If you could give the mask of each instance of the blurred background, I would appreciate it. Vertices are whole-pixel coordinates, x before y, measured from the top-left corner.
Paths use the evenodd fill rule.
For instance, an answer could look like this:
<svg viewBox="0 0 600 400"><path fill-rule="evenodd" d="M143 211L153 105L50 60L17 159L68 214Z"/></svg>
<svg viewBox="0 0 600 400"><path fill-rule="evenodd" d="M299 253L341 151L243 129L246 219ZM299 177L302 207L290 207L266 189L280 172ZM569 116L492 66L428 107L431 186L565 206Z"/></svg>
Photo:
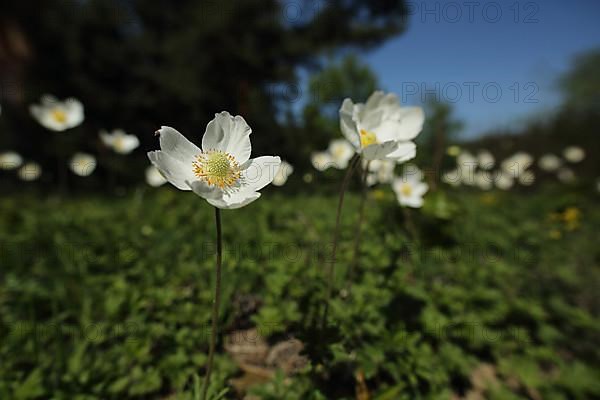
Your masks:
<svg viewBox="0 0 600 400"><path fill-rule="evenodd" d="M177 191L148 171L147 152L159 148L155 131L162 125L174 127L198 144L208 123L220 110L242 115L252 128L253 155L278 154L295 168L283 188L266 188L259 203L225 216L225 235L233 249L225 259L228 270L214 394L227 387L225 398L270 399L590 399L599 397L600 277L598 248L600 172L598 128L600 121L600 2L593 0L483 1L479 2L376 0L25 0L0 3L0 218L2 250L0 260L0 397L8 399L194 398L205 360L214 250L211 209L200 199ZM414 163L423 171L430 188L422 210L402 210L382 178L369 195L355 294L331 309L338 328L316 333L313 321L322 301L324 250L315 244L329 241L342 170L318 171L310 158L340 137L338 110L345 97L362 103L377 89L396 93L403 105L422 106L427 116ZM506 182L453 179L446 174L483 158L498 166L504 159L523 164L530 174ZM62 132L48 127L33 109L47 95L80 101L85 118ZM351 263L354 226L361 191L358 177L351 184L340 253L341 277ZM248 352L268 353L293 336L304 350L292 349L292 360L257 362L263 370L248 368ZM123 151L100 134L123 129L138 144ZM305 256L291 261L286 253L264 253L266 243L289 245ZM230 335L253 331L252 350L233 348Z"/></svg>

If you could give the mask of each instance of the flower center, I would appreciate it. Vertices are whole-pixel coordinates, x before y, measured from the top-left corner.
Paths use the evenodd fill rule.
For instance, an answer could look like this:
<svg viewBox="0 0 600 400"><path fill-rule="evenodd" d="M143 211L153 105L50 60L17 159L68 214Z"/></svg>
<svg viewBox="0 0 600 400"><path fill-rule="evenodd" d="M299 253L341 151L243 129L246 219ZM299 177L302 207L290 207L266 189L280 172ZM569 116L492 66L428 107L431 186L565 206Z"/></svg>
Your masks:
<svg viewBox="0 0 600 400"><path fill-rule="evenodd" d="M117 151L123 151L125 146L125 142L123 138L119 136L114 139L114 146Z"/></svg>
<svg viewBox="0 0 600 400"><path fill-rule="evenodd" d="M56 109L51 112L51 114L52 118L57 122L62 124L66 122L67 118L67 116L65 112L63 110L59 109Z"/></svg>
<svg viewBox="0 0 600 400"><path fill-rule="evenodd" d="M413 190L412 186L406 183L402 184L402 185L400 190L401 194L407 197L410 197L412 194Z"/></svg>
<svg viewBox="0 0 600 400"><path fill-rule="evenodd" d="M370 145L378 143L377 142L377 138L375 133L367 131L361 128L360 133L360 142L362 147L366 147Z"/></svg>
<svg viewBox="0 0 600 400"><path fill-rule="evenodd" d="M196 176L210 185L217 186L222 189L231 187L240 179L241 171L238 163L232 155L224 152L211 150L203 153L197 157L193 164L193 171Z"/></svg>

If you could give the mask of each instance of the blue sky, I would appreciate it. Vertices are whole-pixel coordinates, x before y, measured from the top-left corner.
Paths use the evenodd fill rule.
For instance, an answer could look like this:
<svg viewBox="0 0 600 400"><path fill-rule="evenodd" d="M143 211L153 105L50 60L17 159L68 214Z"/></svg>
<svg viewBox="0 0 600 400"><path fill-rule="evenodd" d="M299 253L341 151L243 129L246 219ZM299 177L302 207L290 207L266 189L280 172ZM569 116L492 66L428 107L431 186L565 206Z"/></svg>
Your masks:
<svg viewBox="0 0 600 400"><path fill-rule="evenodd" d="M514 127L531 118L541 118L560 103L560 96L555 80L569 68L573 56L583 51L600 46L600 0L553 0L519 1L508 0L486 1L419 0L407 2L412 10L407 31L402 35L389 41L381 47L362 55L364 61L378 74L382 88L398 93L405 103L419 104L426 93L438 89L441 99L454 103L457 116L466 123L464 137L471 137L496 127Z"/></svg>

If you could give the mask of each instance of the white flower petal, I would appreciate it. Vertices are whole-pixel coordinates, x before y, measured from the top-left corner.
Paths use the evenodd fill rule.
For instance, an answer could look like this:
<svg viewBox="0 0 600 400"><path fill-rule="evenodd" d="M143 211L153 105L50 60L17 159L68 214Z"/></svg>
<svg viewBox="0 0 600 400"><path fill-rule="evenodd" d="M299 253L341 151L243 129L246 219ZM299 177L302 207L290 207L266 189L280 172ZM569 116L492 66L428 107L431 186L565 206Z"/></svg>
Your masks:
<svg viewBox="0 0 600 400"><path fill-rule="evenodd" d="M74 98L70 98L64 101L64 107L67 118L66 125L70 128L76 127L82 123L84 119L84 110L83 106L81 102Z"/></svg>
<svg viewBox="0 0 600 400"><path fill-rule="evenodd" d="M163 175L169 182L180 190L189 191L191 190L190 185L186 182L192 182L196 180L196 178L193 172L192 164L185 164L162 151L154 151L148 153L148 157L154 166L158 168Z"/></svg>
<svg viewBox="0 0 600 400"><path fill-rule="evenodd" d="M211 200L218 201L222 200L225 194L221 189L216 186L211 186L204 182L199 180L189 181L186 182L193 192L199 196L207 200Z"/></svg>
<svg viewBox="0 0 600 400"><path fill-rule="evenodd" d="M395 152L398 147L398 143L393 141L388 141L388 142L373 144L366 147L362 149L362 155L365 159L369 160L382 159L394 152Z"/></svg>
<svg viewBox="0 0 600 400"><path fill-rule="evenodd" d="M400 142L397 147L397 149L390 153L385 157L388 159L392 159L398 163L402 163L411 160L416 157L416 144L413 142Z"/></svg>
<svg viewBox="0 0 600 400"><path fill-rule="evenodd" d="M351 99L347 98L343 102L341 107L339 111L340 119L340 128L344 136L352 145L356 149L360 149L360 138L357 124L354 117L355 113L355 106Z"/></svg>
<svg viewBox="0 0 600 400"><path fill-rule="evenodd" d="M257 192L244 192L242 193L237 193L229 195L226 194L222 199L206 199L210 204L218 208L223 209L237 209L243 207L256 200L262 195Z"/></svg>
<svg viewBox="0 0 600 400"><path fill-rule="evenodd" d="M167 182L167 180L158 169L153 165L151 165L146 168L145 175L146 181L149 185L153 187L157 187L161 186Z"/></svg>
<svg viewBox="0 0 600 400"><path fill-rule="evenodd" d="M239 164L243 164L249 159L251 152L251 148L250 135L252 131L242 116L237 116L233 117L225 111L215 115L215 118L208 124L202 140L202 147L204 151L213 150L218 150L226 152L234 156L236 160Z"/></svg>
<svg viewBox="0 0 600 400"><path fill-rule="evenodd" d="M160 147L163 152L175 160L188 166L191 174L192 168L192 164L197 156L201 154L201 150L176 130L170 127L164 126L159 130L160 140Z"/></svg>
<svg viewBox="0 0 600 400"><path fill-rule="evenodd" d="M311 163L313 167L319 171L324 171L331 167L335 164L328 152L319 152L311 154Z"/></svg>
<svg viewBox="0 0 600 400"><path fill-rule="evenodd" d="M272 182L281 164L281 161L279 157L267 156L260 157L249 160L242 166L241 187L240 191L258 191L267 185Z"/></svg>

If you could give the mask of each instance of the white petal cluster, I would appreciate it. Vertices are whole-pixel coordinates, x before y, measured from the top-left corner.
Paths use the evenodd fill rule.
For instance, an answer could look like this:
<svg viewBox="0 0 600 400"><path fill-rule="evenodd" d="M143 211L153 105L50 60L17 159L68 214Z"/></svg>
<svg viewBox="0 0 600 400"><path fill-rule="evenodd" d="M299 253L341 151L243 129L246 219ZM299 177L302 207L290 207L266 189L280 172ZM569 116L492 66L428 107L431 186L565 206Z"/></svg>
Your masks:
<svg viewBox="0 0 600 400"><path fill-rule="evenodd" d="M316 170L320 171L324 171L329 168L344 169L348 167L349 162L352 158L354 154L354 149L350 143L345 139L335 139L331 141L326 151L313 153L311 156L311 163Z"/></svg>
<svg viewBox="0 0 600 400"><path fill-rule="evenodd" d="M37 163L33 162L28 162L22 166L17 172L19 178L24 181L34 181L40 178L42 174L42 170L41 166Z"/></svg>
<svg viewBox="0 0 600 400"><path fill-rule="evenodd" d="M548 172L555 172L561 167L563 163L562 159L557 156L553 154L544 154L538 161L538 167L542 170Z"/></svg>
<svg viewBox="0 0 600 400"><path fill-rule="evenodd" d="M86 177L91 175L97 167L97 163L96 158L92 155L85 153L76 153L71 159L69 165L70 168L73 173L81 177Z"/></svg>
<svg viewBox="0 0 600 400"><path fill-rule="evenodd" d="M71 98L61 101L50 95L44 95L41 99L40 104L35 104L30 106L30 113L39 123L47 129L58 132L73 128L81 124L84 119L84 109L82 103L75 98Z"/></svg>
<svg viewBox="0 0 600 400"><path fill-rule="evenodd" d="M585 153L584 149L578 146L570 146L566 148L565 148L563 152L563 155L566 160L571 163L578 163L584 160L585 158Z"/></svg>
<svg viewBox="0 0 600 400"><path fill-rule="evenodd" d="M20 167L23 163L23 158L18 153L11 151L0 153L0 169L5 170L12 170Z"/></svg>
<svg viewBox="0 0 600 400"><path fill-rule="evenodd" d="M114 151L119 154L129 154L140 145L139 140L137 136L128 134L124 131L120 129L116 129L111 132L110 133L104 130L100 131L99 136L104 145L110 148Z"/></svg>
<svg viewBox="0 0 600 400"><path fill-rule="evenodd" d="M250 159L251 149L250 135L252 130L241 116L232 116L227 112L221 112L208 124L202 140L202 148L198 147L173 128L163 126L159 131L161 151L148 152L148 157L170 183L181 190L192 191L217 208L226 209L240 208L259 198L260 194L258 191L273 181L281 163L280 157L266 156Z"/></svg>
<svg viewBox="0 0 600 400"><path fill-rule="evenodd" d="M371 161L363 161L363 168L368 168L366 180L368 186L373 186L377 184L388 184L392 182L395 177L394 173L397 162L390 160L375 160Z"/></svg>
<svg viewBox="0 0 600 400"><path fill-rule="evenodd" d="M412 141L422 130L425 119L423 109L419 107L401 107L398 99L395 94L376 91L369 98L365 104L361 103L356 104L349 98L345 99L339 111L340 117L340 125L342 132L357 153L367 160L386 159L404 162L414 158L416 154L416 145Z"/></svg>
<svg viewBox="0 0 600 400"><path fill-rule="evenodd" d="M405 167L402 175L393 181L392 186L400 205L413 208L420 208L423 204L423 197L429 188L427 183L423 182L423 173L415 166L409 165Z"/></svg>
<svg viewBox="0 0 600 400"><path fill-rule="evenodd" d="M289 177L293 172L294 169L292 165L287 162L283 160L282 160L279 168L272 182L273 186L283 186L287 181Z"/></svg>

